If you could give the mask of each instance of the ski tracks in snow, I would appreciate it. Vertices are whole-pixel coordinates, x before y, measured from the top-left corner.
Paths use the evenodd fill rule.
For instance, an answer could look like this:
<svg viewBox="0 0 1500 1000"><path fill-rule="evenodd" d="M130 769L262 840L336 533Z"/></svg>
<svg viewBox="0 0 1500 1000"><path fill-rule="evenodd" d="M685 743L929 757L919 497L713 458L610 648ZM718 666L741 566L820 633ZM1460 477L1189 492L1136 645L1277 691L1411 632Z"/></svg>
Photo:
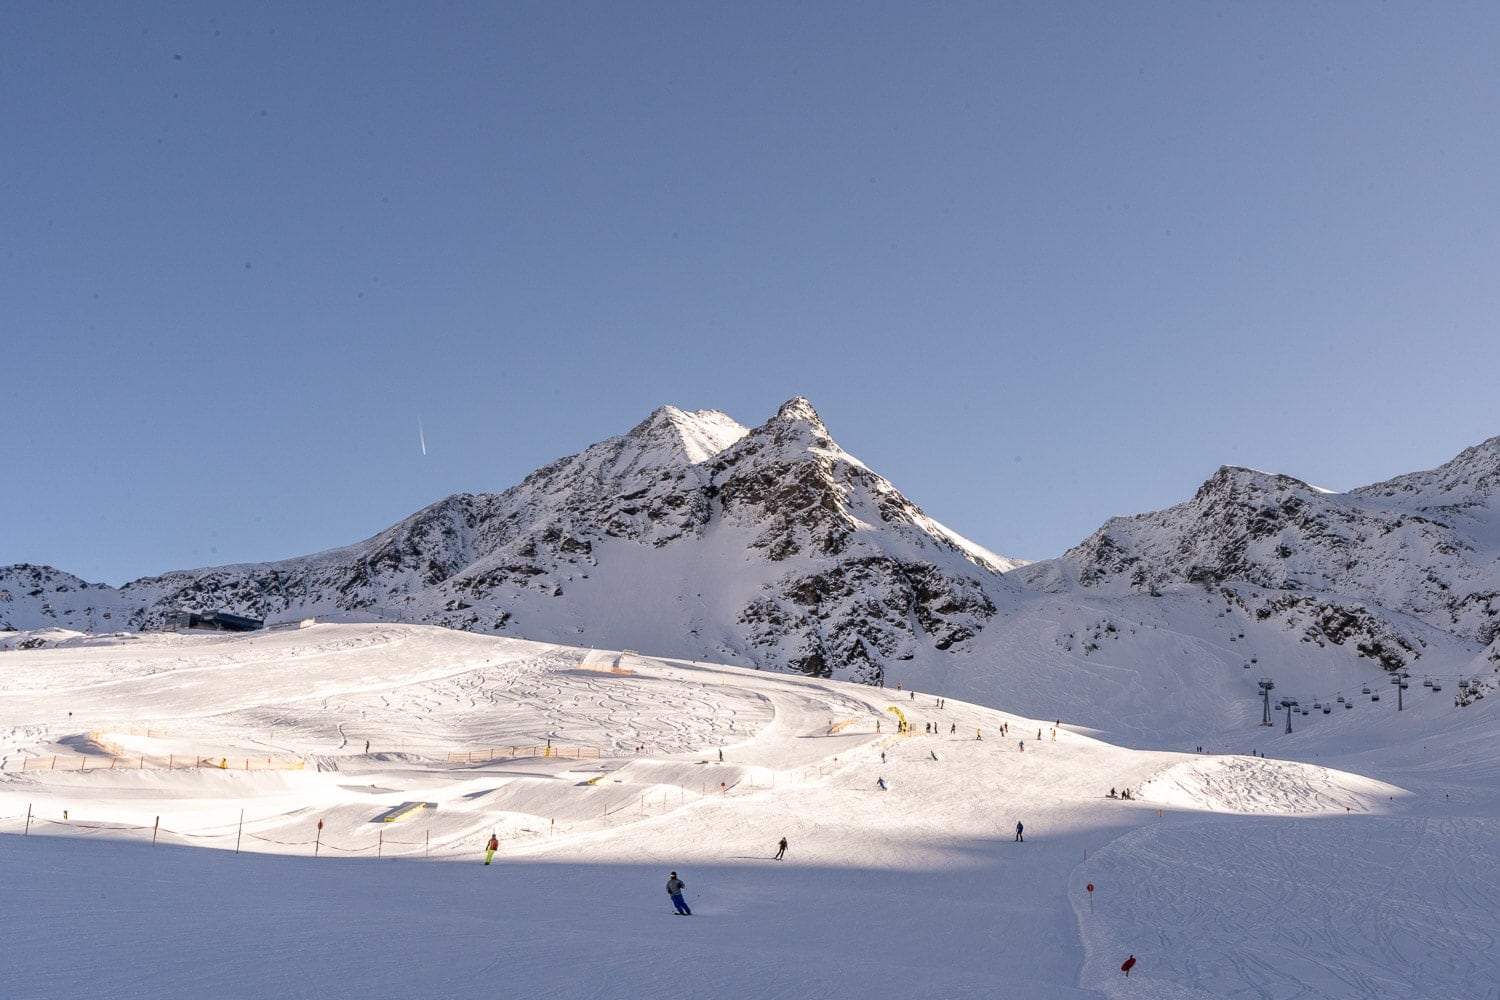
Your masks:
<svg viewBox="0 0 1500 1000"><path fill-rule="evenodd" d="M1170 817L1120 838L1074 871L1070 892L1087 958L1078 984L1112 997L1149 995L1170 997L1365 998L1500 997L1500 963L1494 953L1493 914L1500 906L1500 866L1491 847L1500 837L1500 820L1370 816L1219 818L1197 821ZM1119 974L1118 963L1129 953L1141 962L1129 981ZM1084 884L1095 883L1094 911L1090 914Z"/></svg>

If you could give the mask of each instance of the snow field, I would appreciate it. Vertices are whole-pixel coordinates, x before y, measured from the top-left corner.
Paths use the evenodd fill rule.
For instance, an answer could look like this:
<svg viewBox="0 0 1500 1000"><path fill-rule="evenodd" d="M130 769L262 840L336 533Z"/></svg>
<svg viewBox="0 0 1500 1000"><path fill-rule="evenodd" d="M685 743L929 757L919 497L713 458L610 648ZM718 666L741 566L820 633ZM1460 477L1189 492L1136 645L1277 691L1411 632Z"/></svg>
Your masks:
<svg viewBox="0 0 1500 1000"><path fill-rule="evenodd" d="M49 997L84 991L135 1000L212 996L492 996L497 989L537 997L847 997L932 992L1050 996L1485 997L1495 981L1486 946L1497 935L1494 859L1485 857L1497 813L1482 739L1443 735L1460 766L1446 771L1429 755L1407 772L1420 787L1297 761L1128 750L1034 719L937 697L687 662L623 656L630 675L580 667L612 662L615 653L530 644L418 626L342 625L250 638L176 636L28 651L24 685L13 675L0 690L5 758L50 754L89 730L144 726L231 749L269 743L315 763L302 772L170 771L0 772L0 885L26 915L8 941L0 996ZM551 739L602 748L599 760L536 759L451 765L446 749ZM670 869L684 876L694 919L673 919L662 886ZM416 800L433 805L394 823L375 822L387 809ZM1369 771L1393 771L1414 754L1377 759L1358 751ZM491 831L503 839L494 867L477 864ZM897 736L891 706L905 713L916 733ZM1127 983L1117 966L1132 951L1141 963ZM168 831L152 848L148 827L158 814ZM1136 789L1135 801L1108 800L1109 787ZM771 860L779 836L790 840L786 861ZM28 804L42 820L20 838ZM243 854L231 854L244 809ZM321 818L320 858L309 857ZM1090 915L1085 882L1097 883Z"/></svg>

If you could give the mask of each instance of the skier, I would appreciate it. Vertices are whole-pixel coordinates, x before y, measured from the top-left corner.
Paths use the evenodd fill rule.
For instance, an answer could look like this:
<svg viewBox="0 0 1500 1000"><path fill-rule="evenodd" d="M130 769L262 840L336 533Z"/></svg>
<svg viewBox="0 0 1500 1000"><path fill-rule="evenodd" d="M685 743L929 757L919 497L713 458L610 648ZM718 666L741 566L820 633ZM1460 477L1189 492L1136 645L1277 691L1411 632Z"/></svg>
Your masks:
<svg viewBox="0 0 1500 1000"><path fill-rule="evenodd" d="M490 865L494 855L498 849L499 845L498 838L493 832L486 845L486 855L484 865Z"/></svg>
<svg viewBox="0 0 1500 1000"><path fill-rule="evenodd" d="M881 758L883 764L887 761L886 753L883 749L881 752Z"/></svg>
<svg viewBox="0 0 1500 1000"><path fill-rule="evenodd" d="M1122 965L1121 969L1127 978L1128 977L1132 968L1133 968L1136 963L1136 959L1132 953Z"/></svg>
<svg viewBox="0 0 1500 1000"><path fill-rule="evenodd" d="M719 762L723 762L724 758L722 749L718 749L718 758Z"/></svg>
<svg viewBox="0 0 1500 1000"><path fill-rule="evenodd" d="M365 748L364 750L365 754L368 754L370 750L370 741L366 739L365 744Z"/></svg>
<svg viewBox="0 0 1500 1000"><path fill-rule="evenodd" d="M780 840L778 846L778 850L774 857L775 860L782 860L788 845L787 839L783 836Z"/></svg>
<svg viewBox="0 0 1500 1000"><path fill-rule="evenodd" d="M880 790L884 791L888 789L888 786L883 776L877 778L877 785Z"/></svg>
<svg viewBox="0 0 1500 1000"><path fill-rule="evenodd" d="M1019 743L1020 752L1024 752L1024 740L1020 740Z"/></svg>
<svg viewBox="0 0 1500 1000"><path fill-rule="evenodd" d="M678 877L676 872L671 872L665 888L674 905L676 915L691 915L691 911L682 894L686 884Z"/></svg>
<svg viewBox="0 0 1500 1000"><path fill-rule="evenodd" d="M1016 825L1015 842L1024 842L1023 829L1023 825L1019 820Z"/></svg>

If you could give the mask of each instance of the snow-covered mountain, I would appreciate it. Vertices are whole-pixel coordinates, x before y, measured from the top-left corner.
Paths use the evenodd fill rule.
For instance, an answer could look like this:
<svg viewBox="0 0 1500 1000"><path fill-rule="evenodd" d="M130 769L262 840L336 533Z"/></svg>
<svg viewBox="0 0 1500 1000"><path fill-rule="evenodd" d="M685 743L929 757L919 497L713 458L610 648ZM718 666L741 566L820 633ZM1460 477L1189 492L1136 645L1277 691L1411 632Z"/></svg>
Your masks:
<svg viewBox="0 0 1500 1000"><path fill-rule="evenodd" d="M1500 506L1500 440L1499 436L1466 451L1437 470L1404 476L1343 494L1332 494L1291 478L1225 466L1209 479L1189 502L1160 512L1112 520L1061 560L1081 584L1103 588L1162 588L1184 583L1244 582L1295 593L1314 591L1348 595L1413 615L1438 627L1487 643L1500 629Z"/></svg>
<svg viewBox="0 0 1500 1000"><path fill-rule="evenodd" d="M1296 624L1312 638L1357 645L1361 652L1391 668L1410 664L1420 651L1419 622L1480 646L1494 641L1500 629L1500 443L1499 436L1467 450L1436 470L1404 476L1342 494L1330 493L1289 477L1230 467L1220 468L1188 502L1159 512L1113 519L1060 559L1018 573L1039 589L1155 593L1195 586L1219 590L1258 620Z"/></svg>
<svg viewBox="0 0 1500 1000"><path fill-rule="evenodd" d="M1444 466L1338 495L1285 476L1222 467L1189 501L1166 510L1112 520L1062 557L1028 566L996 555L934 522L886 480L838 447L811 404L797 397L758 428L746 428L721 412L658 409L633 430L548 465L501 494L451 495L365 542L299 559L176 572L110 589L50 568L24 565L0 569L0 629L59 627L95 632L157 628L179 610L226 611L277 621L305 617L402 620L574 645L599 645L863 681L933 686L1044 717L1068 710L1081 722L1141 733L1162 731L1160 720L1144 723L1164 682L1198 689L1201 702L1176 731L1260 713L1255 679L1274 666L1280 689L1333 693L1367 686L1398 667L1438 676L1493 676L1500 659L1500 437L1468 449Z"/></svg>
<svg viewBox="0 0 1500 1000"><path fill-rule="evenodd" d="M90 584L46 567L12 566L0 571L0 628L65 627L93 631L158 627L179 610L221 610L274 620L314 614L398 618L536 639L633 645L679 656L720 656L761 666L879 682L888 664L950 649L974 637L995 611L994 595L1007 589L1000 574L1018 565L969 542L932 520L885 480L838 447L810 403L797 397L759 428L747 429L719 411L686 412L663 406L631 431L539 469L518 486L499 494L457 495L440 501L363 543L300 559L171 573L113 588Z"/></svg>

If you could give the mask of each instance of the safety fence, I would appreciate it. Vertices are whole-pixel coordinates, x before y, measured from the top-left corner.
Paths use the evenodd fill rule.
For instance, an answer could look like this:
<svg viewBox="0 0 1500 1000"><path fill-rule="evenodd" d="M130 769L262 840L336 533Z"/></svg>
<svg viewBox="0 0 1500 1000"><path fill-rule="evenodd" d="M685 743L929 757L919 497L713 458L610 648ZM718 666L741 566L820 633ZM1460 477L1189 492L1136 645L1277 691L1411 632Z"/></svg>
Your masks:
<svg viewBox="0 0 1500 1000"><path fill-rule="evenodd" d="M152 739L165 738L171 734L159 728L130 726L121 728L115 727L107 731L101 730L91 730L88 737L93 744L124 757L129 755L119 744L108 739L112 735L122 735Z"/></svg>
<svg viewBox="0 0 1500 1000"><path fill-rule="evenodd" d="M221 832L189 833L162 826L160 816L150 825L68 818L65 810L61 819L42 817L29 806L24 822L22 817L0 817L0 825L10 821L21 825L20 834L27 837L32 833L57 836L84 835L147 840L154 846L167 842L224 849L239 853L257 843L279 848L302 848L316 858L326 853L352 856L372 853L377 859L388 857L429 858L436 852L441 856L474 850L465 837L462 844L433 840L429 829L419 835L414 831L405 838L392 836L383 824L374 828L374 840L356 845L335 843L324 837L324 824L321 819L308 826L309 836L290 840L286 835L266 836L245 830L243 812L237 825ZM269 853L293 854L297 851L273 850Z"/></svg>
<svg viewBox="0 0 1500 1000"><path fill-rule="evenodd" d="M622 676L631 676L635 674L634 670L621 666L618 662L610 663L593 663L586 662L578 664L578 669L601 673L605 673Z"/></svg>
<svg viewBox="0 0 1500 1000"><path fill-rule="evenodd" d="M186 770L207 768L238 771L303 770L308 766L302 759L216 755L192 753L156 755L148 754L132 754L108 743L95 741L103 752L99 754L24 755L0 758L0 771L66 771L89 772L103 770ZM600 759L603 752L597 747L552 747L538 745L526 747L512 747L446 752L444 758L449 763L480 763L505 759L550 758L573 760Z"/></svg>
<svg viewBox="0 0 1500 1000"><path fill-rule="evenodd" d="M569 759L599 759L602 755L600 749L585 747L556 747L549 744L542 746L495 748L467 751L449 752L446 759L450 763L480 763L500 759L531 758L539 757Z"/></svg>
<svg viewBox="0 0 1500 1000"><path fill-rule="evenodd" d="M47 756L23 756L16 760L8 758L0 761L0 770L38 771L43 770L89 772L105 770L187 770L207 768L238 771L305 770L305 761L291 759L212 756L184 754L117 756L107 755L64 754Z"/></svg>

